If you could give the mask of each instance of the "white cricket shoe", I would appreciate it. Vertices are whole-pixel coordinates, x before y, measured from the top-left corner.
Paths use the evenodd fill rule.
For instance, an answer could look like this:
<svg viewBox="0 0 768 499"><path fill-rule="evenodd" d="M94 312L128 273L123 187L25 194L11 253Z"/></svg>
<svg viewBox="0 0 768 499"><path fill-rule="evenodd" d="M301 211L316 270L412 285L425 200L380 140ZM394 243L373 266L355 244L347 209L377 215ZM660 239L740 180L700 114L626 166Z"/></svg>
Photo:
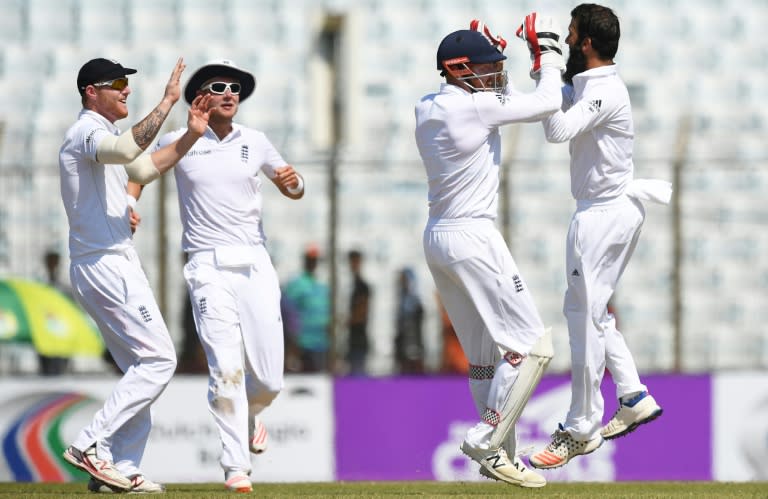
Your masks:
<svg viewBox="0 0 768 499"><path fill-rule="evenodd" d="M74 466L84 471L97 480L107 485L114 487L123 491L127 491L131 489L132 483L130 479L119 472L112 462L98 457L96 453L96 448L95 444L84 451L81 451L71 446L64 451L63 455L64 459Z"/></svg>
<svg viewBox="0 0 768 499"><path fill-rule="evenodd" d="M88 483L88 489L90 492L107 494L119 493L138 494L147 494L164 493L165 489L164 485L153 482L142 475L138 474L131 477L132 487L128 491L110 486L92 477Z"/></svg>
<svg viewBox="0 0 768 499"><path fill-rule="evenodd" d="M473 446L465 441L461 447L461 451L469 457L481 465L480 473L491 479L499 480L522 487L531 488L542 487L546 485L546 481L544 477L533 472L525 467L524 463L520 459L516 457L512 460L510 460L505 450L501 448L493 450L489 449L481 449Z"/></svg>
<svg viewBox="0 0 768 499"><path fill-rule="evenodd" d="M558 424L558 428L552 435L552 442L546 446L543 450L530 456L529 461L534 468L543 469L548 469L557 468L566 464L574 457L591 453L601 446L604 440L600 435L590 440L575 440L570 433L563 428L562 424Z"/></svg>
<svg viewBox="0 0 768 499"><path fill-rule="evenodd" d="M144 475L138 474L131 477L132 486L128 493L131 494L142 494L165 493L165 486L147 479Z"/></svg>
<svg viewBox="0 0 768 499"><path fill-rule="evenodd" d="M621 437L628 434L637 428L638 426L652 421L661 415L663 411L661 407L657 404L654 398L646 392L643 392L626 403L622 402L617 410L609 422L601 428L600 433L602 437L609 440Z"/></svg>
<svg viewBox="0 0 768 499"><path fill-rule="evenodd" d="M520 477L522 482L515 484L521 487L532 488L542 487L546 485L546 479L541 475L527 468L524 463L517 455L512 461L512 465L521 473ZM483 466L480 466L480 474L487 478L495 480L500 480Z"/></svg>
<svg viewBox="0 0 768 499"><path fill-rule="evenodd" d="M228 473L225 482L225 486L228 490L241 493L248 493L252 492L252 485L248 474L244 472L231 472L233 473Z"/></svg>
<svg viewBox="0 0 768 499"><path fill-rule="evenodd" d="M268 434L265 426L257 417L254 421L254 427L250 434L251 434L249 448L251 453L258 454L263 453L267 448L267 444Z"/></svg>

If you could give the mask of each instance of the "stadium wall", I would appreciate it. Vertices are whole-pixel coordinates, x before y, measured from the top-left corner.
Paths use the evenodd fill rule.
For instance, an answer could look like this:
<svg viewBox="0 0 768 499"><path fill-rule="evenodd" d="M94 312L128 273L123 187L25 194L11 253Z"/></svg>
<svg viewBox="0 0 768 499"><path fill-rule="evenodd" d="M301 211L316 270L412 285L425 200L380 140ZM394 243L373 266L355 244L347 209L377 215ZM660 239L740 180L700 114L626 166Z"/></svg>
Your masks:
<svg viewBox="0 0 768 499"><path fill-rule="evenodd" d="M459 446L466 429L476 422L465 377L396 378L336 378L298 375L287 377L285 390L262 417L271 434L267 453L253 458L255 482L319 482L339 480L410 480L481 481L477 466L460 454ZM688 480L747 481L768 479L768 375L764 372L748 372L676 376L668 375L648 376L644 379L665 411L660 419L622 439L605 442L598 452L578 458L562 469L545 472L549 481L599 481ZM0 437L2 441L0 481L83 481L86 477L66 464L59 455L109 394L115 379L88 381L78 378L50 379L3 379L0 383ZM222 480L219 439L206 405L207 378L181 375L173 381L154 407L154 425L142 467L155 480L166 482L214 482ZM567 375L546 376L523 414L518 427L519 447L546 445L552 431L569 406L570 386ZM607 378L603 385L607 417L617 408L612 383ZM750 424L744 425L744 415L749 415Z"/></svg>

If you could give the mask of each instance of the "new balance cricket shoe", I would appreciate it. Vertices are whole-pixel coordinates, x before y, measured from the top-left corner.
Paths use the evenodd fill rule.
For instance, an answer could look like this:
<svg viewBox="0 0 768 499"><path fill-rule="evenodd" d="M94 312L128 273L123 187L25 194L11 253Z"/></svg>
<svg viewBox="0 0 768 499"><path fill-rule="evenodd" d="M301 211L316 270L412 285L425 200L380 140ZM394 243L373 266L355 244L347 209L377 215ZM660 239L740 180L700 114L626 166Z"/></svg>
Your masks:
<svg viewBox="0 0 768 499"><path fill-rule="evenodd" d="M631 399L626 401L620 401L620 405L611 419L606 425L602 427L600 433L602 437L609 440L621 437L628 434L633 431L639 426L652 421L659 417L663 412L662 408L658 405L653 397L644 391Z"/></svg>
<svg viewBox="0 0 768 499"><path fill-rule="evenodd" d="M254 429L251 431L251 435L249 448L251 453L258 454L263 453L267 448L267 431L265 426L259 419L255 419Z"/></svg>
<svg viewBox="0 0 768 499"><path fill-rule="evenodd" d="M149 494L164 493L165 489L164 485L153 482L142 475L138 474L131 477L132 487L128 491L110 486L102 482L91 477L88 483L88 489L90 492L106 494L118 493L139 494Z"/></svg>
<svg viewBox="0 0 768 499"><path fill-rule="evenodd" d="M248 474L241 472L234 472L230 474L228 472L225 483L225 487L230 491L241 493L248 493L252 492L252 485Z"/></svg>
<svg viewBox="0 0 768 499"><path fill-rule="evenodd" d="M164 485L151 481L142 474L132 475L131 480L132 486L128 493L131 494L149 494L164 493L166 489Z"/></svg>
<svg viewBox="0 0 768 499"><path fill-rule="evenodd" d="M552 442L546 446L543 450L530 456L529 461L534 468L543 469L549 469L561 467L566 464L573 458L577 456L589 454L601 446L604 440L601 435L589 440L577 440L559 424L557 429L552 435Z"/></svg>
<svg viewBox="0 0 768 499"><path fill-rule="evenodd" d="M64 451L63 455L64 459L74 466L84 471L97 480L109 486L114 487L123 491L127 491L131 489L132 483L130 479L119 472L112 462L98 457L96 451L96 446L94 445L83 451L81 451L71 446Z"/></svg>
<svg viewBox="0 0 768 499"><path fill-rule="evenodd" d="M495 449L483 449L473 446L465 441L461 447L461 451L473 460L479 463L481 467L480 471L482 475L495 480L498 480L522 487L531 488L542 487L546 485L546 480L541 476L527 469L520 459L516 457L511 461L503 448Z"/></svg>
<svg viewBox="0 0 768 499"><path fill-rule="evenodd" d="M546 485L546 479L542 476L527 468L524 463L519 457L516 456L512 461L512 466L521 472L519 474L520 482L515 484L521 487L532 488L542 487ZM500 480L483 466L480 466L480 474L485 477L494 480Z"/></svg>

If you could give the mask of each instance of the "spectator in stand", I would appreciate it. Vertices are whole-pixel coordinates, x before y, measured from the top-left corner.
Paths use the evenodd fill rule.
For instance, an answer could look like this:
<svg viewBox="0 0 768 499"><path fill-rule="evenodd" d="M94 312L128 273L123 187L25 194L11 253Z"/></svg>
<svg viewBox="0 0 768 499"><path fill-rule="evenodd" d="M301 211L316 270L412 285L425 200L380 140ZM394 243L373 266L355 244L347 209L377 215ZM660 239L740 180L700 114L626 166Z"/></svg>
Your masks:
<svg viewBox="0 0 768 499"><path fill-rule="evenodd" d="M349 364L349 374L359 376L367 374L366 361L369 350L368 325L371 288L361 273L363 258L362 252L358 250L351 250L348 254L348 263L353 278L352 291L350 296L348 326L348 343L347 360Z"/></svg>
<svg viewBox="0 0 768 499"><path fill-rule="evenodd" d="M424 308L418 292L416 277L414 271L409 267L405 267L399 272L395 346L395 351L399 374L424 374L424 358L423 331Z"/></svg>
<svg viewBox="0 0 768 499"><path fill-rule="evenodd" d="M310 245L303 254L303 272L285 285L284 292L286 298L292 301L296 306L301 324L297 340L301 363L301 372L328 372L328 357L330 341L329 337L330 317L330 292L328 286L318 280L315 274L320 254L317 245Z"/></svg>

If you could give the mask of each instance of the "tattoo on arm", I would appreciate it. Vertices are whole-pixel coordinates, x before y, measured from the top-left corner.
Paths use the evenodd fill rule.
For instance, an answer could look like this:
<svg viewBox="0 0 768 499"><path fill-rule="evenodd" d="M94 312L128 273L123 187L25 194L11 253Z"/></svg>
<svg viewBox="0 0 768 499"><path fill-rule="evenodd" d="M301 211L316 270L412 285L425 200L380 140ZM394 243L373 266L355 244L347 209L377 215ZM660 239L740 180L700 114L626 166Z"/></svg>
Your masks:
<svg viewBox="0 0 768 499"><path fill-rule="evenodd" d="M164 113L156 108L140 122L133 126L132 131L135 142L140 148L145 149L149 146L156 136L160 129L168 113Z"/></svg>

